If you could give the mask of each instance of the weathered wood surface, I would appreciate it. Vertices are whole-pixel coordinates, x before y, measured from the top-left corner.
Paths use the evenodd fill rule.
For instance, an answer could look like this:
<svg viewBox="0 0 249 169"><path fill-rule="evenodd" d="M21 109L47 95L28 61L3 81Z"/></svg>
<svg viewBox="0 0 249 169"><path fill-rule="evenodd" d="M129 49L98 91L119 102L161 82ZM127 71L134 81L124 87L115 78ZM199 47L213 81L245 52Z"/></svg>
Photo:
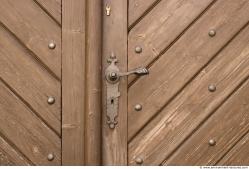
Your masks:
<svg viewBox="0 0 249 169"><path fill-rule="evenodd" d="M127 0L119 0L111 1L105 0L103 4L107 4L111 6L111 12L110 16L103 15L103 51L102 56L103 74L102 78L103 94L103 100L102 119L103 117L102 126L103 130L102 131L102 159L103 165L127 165L127 78L125 77L121 78L119 88L121 95L119 98L119 108L117 120L118 122L115 129L110 129L107 123L106 108L106 82L104 74L104 71L107 66L107 57L108 59L113 51L119 61L118 65L121 72L127 72L127 9ZM103 8L105 9L105 5ZM103 11L104 13L107 11Z"/></svg>
<svg viewBox="0 0 249 169"><path fill-rule="evenodd" d="M246 147L246 142L239 141L247 132L249 128L246 123L248 113L246 107L248 100L245 94L248 89L244 83L248 78L248 66L249 61L248 46L249 31L248 26L249 3L245 0L234 1L226 0L198 2L186 1L162 1L158 3L136 23L130 29L128 43L128 64L130 69L141 66L148 66L150 73L148 77L136 78L132 77L128 93L128 120L129 156L128 160L130 165L136 165L136 158L143 158L143 165L158 165L162 164L169 165L214 165L223 161L229 164L242 164L235 156L242 156L248 151L242 151L240 147ZM208 147L208 139L217 139L217 145L213 147ZM212 93L207 90L210 84L216 85L216 91ZM134 49L136 45L143 48L142 53L136 54ZM134 111L135 104L142 104L142 111ZM208 32L213 29L217 31L215 37L209 37ZM240 150L241 154L230 151L231 148ZM183 12L186 17L185 22L177 22L183 18ZM229 119L220 124L223 118ZM234 125L237 121L240 125ZM243 99L243 103L238 102Z"/></svg>
<svg viewBox="0 0 249 169"><path fill-rule="evenodd" d="M85 53L85 10L85 0L62 0L62 42L63 40L62 49L62 98L63 96L62 103L62 165L84 165L84 144L85 144L84 140L85 130L84 132L85 118L84 114L85 110L85 70L85 64L86 60Z"/></svg>
<svg viewBox="0 0 249 169"><path fill-rule="evenodd" d="M150 74L151 75L141 78L129 88L128 99L128 124L128 135L130 139L152 118L167 105L170 100L186 85L200 70L204 66L212 59L215 55L248 21L248 12L249 6L247 1L217 1L184 35L164 54L149 68ZM216 29L217 33L215 37L211 38L207 35L210 29ZM138 112L134 111L134 106L138 103L143 106L143 110Z"/></svg>
<svg viewBox="0 0 249 169"><path fill-rule="evenodd" d="M2 0L0 8L0 65L1 69L0 74L0 131L0 157L0 165L61 165L61 81L61 27L53 17L47 13L46 9L53 8L52 2L43 7L33 0L22 0L18 1ZM48 44L52 41L56 43L56 47L52 50L48 48ZM50 105L47 101L50 96L55 97L55 103ZM51 162L47 158L49 154L53 154L54 158ZM56 9L60 10L59 5Z"/></svg>
<svg viewBox="0 0 249 169"><path fill-rule="evenodd" d="M46 13L47 11L47 14L51 16L60 26L61 24L61 0L33 0L35 1L43 8Z"/></svg>

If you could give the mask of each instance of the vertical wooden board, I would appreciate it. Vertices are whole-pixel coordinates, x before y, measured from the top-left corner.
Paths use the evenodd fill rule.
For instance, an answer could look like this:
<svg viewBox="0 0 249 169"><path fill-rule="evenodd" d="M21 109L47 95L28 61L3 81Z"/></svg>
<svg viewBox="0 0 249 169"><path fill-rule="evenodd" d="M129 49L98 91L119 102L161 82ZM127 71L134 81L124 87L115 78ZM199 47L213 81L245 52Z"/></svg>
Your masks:
<svg viewBox="0 0 249 169"><path fill-rule="evenodd" d="M0 11L0 22L5 25L5 27L11 31L22 44L24 46L28 49L34 54L33 57L41 62L56 78L60 79L61 75L61 28L32 0L20 0L16 1L6 0L1 0ZM52 50L47 47L50 42L56 43L56 48Z"/></svg>
<svg viewBox="0 0 249 169"><path fill-rule="evenodd" d="M62 3L62 71L62 165L84 165L84 126L85 92L85 19L85 9L85 0L63 0Z"/></svg>
<svg viewBox="0 0 249 169"><path fill-rule="evenodd" d="M86 37L86 94L85 120L85 165L101 165L101 114L102 110L101 105L102 107L101 100L101 66L102 62L101 57L101 46L102 38L101 34L102 30L101 24L102 12L102 0L89 0L87 4L87 21L86 26L87 28Z"/></svg>
<svg viewBox="0 0 249 169"><path fill-rule="evenodd" d="M41 7L42 8L49 14L47 15L50 15L60 26L61 22L61 0L33 0L36 1Z"/></svg>
<svg viewBox="0 0 249 169"><path fill-rule="evenodd" d="M107 123L106 108L106 81L103 73L103 113L102 117L103 117L102 127L103 129L102 133L103 137L102 159L104 165L127 165L127 77L122 77L120 82L119 89L121 95L119 98L119 108L118 115L117 119L118 123L114 129L110 129ZM102 56L103 64L103 72L107 66L107 58L109 58L112 52L115 54L119 62L117 65L122 73L123 72L127 71L127 0L116 0L112 1L108 0L104 0L104 5L110 5L111 9L110 17L105 14L105 6L103 6L104 11L103 12L103 58Z"/></svg>

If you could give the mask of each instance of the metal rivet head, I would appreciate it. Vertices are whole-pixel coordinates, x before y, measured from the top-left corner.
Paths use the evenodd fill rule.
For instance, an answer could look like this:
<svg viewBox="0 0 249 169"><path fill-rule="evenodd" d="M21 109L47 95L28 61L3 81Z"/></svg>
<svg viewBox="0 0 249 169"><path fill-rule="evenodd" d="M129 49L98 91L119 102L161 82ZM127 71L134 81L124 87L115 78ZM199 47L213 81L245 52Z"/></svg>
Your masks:
<svg viewBox="0 0 249 169"><path fill-rule="evenodd" d="M210 146L214 146L216 143L216 141L212 139L210 141L209 139L209 144Z"/></svg>
<svg viewBox="0 0 249 169"><path fill-rule="evenodd" d="M136 46L135 49L136 54L137 53L141 53L142 52L142 48L140 46Z"/></svg>
<svg viewBox="0 0 249 169"><path fill-rule="evenodd" d="M136 163L138 164L142 164L143 163L143 159L139 157L138 156L135 160Z"/></svg>
<svg viewBox="0 0 249 169"><path fill-rule="evenodd" d="M208 34L209 34L210 37L214 37L216 35L216 31L214 30L210 30Z"/></svg>
<svg viewBox="0 0 249 169"><path fill-rule="evenodd" d="M49 105L50 104L54 104L55 102L55 98L51 96L49 96L47 101Z"/></svg>
<svg viewBox="0 0 249 169"><path fill-rule="evenodd" d="M212 84L208 86L208 90L211 92L217 91L216 90L216 86Z"/></svg>
<svg viewBox="0 0 249 169"><path fill-rule="evenodd" d="M109 128L112 129L113 129L115 128L115 124L111 123L110 125L109 123Z"/></svg>
<svg viewBox="0 0 249 169"><path fill-rule="evenodd" d="M142 105L138 104L135 105L135 110L138 111L142 110Z"/></svg>
<svg viewBox="0 0 249 169"><path fill-rule="evenodd" d="M50 50L51 49L55 49L56 45L54 42L50 42L48 46Z"/></svg>
<svg viewBox="0 0 249 169"><path fill-rule="evenodd" d="M51 161L54 159L54 154L53 153L49 153L47 157L48 160Z"/></svg>

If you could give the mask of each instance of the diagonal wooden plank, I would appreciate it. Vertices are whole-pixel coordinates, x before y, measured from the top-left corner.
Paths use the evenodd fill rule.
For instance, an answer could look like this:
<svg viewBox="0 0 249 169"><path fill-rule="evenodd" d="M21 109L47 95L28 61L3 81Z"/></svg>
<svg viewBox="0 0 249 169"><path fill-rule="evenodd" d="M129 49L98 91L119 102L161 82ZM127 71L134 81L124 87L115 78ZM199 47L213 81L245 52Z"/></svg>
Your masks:
<svg viewBox="0 0 249 169"><path fill-rule="evenodd" d="M138 67L142 66L146 67L162 53L177 37L181 35L184 30L188 28L191 23L206 9L213 0L198 1L194 0L164 0L159 3L149 14L130 31L129 35L128 44L129 44L128 51L128 69L131 70ZM136 46L142 47L142 53L136 53L135 50ZM134 78L130 77L129 82Z"/></svg>
<svg viewBox="0 0 249 169"><path fill-rule="evenodd" d="M133 25L139 18L143 16L143 14L144 14L157 3L162 0L145 0L147 1L141 0L129 0L129 7L128 11L129 17L128 21L129 26Z"/></svg>
<svg viewBox="0 0 249 169"><path fill-rule="evenodd" d="M61 24L61 0L33 0L36 2L51 16L52 16L57 23Z"/></svg>
<svg viewBox="0 0 249 169"><path fill-rule="evenodd" d="M249 149L249 134L247 134L244 138L240 140L236 146L217 164L220 165L232 165L236 166L243 165L249 165L248 151ZM248 93L248 90L245 92ZM248 113L247 116L248 118Z"/></svg>
<svg viewBox="0 0 249 169"><path fill-rule="evenodd" d="M61 115L61 106L60 102L61 98L60 93L60 82L53 78L44 68L40 66L38 62L32 58L32 56L3 28L0 24L0 35L1 39L0 44L0 65L1 69L0 74L1 79L8 83L9 86L25 101L27 105L31 106L34 111L37 112L40 117L59 134L60 134L61 130L61 121L60 123ZM53 96L56 100L52 106L47 103L48 96Z"/></svg>
<svg viewBox="0 0 249 169"><path fill-rule="evenodd" d="M201 19L188 30L175 45L174 45L156 62L151 66L149 75L141 78L129 88L128 97L128 123L129 123L128 127L129 140L154 116L165 106L166 106L171 99L189 82L202 67L210 61L214 56L249 20L248 16L249 6L248 1L242 0L237 1L229 0L221 0L216 3L203 15ZM208 36L209 29L216 29L217 35L212 38ZM141 104L144 108L140 111L135 111L133 107L137 104Z"/></svg>
<svg viewBox="0 0 249 169"><path fill-rule="evenodd" d="M215 165L222 156L240 140L249 130L249 107L248 105L249 101L249 97L248 93L249 89L249 81L247 80L245 84L222 105L205 123L202 127L189 138L168 160L164 162L164 165ZM215 146L209 146L209 140L212 139L216 142ZM247 54L249 54L249 45L247 49ZM241 52L246 52L245 50ZM245 164L244 162L240 164Z"/></svg>
<svg viewBox="0 0 249 169"><path fill-rule="evenodd" d="M0 120L0 132L9 140L11 140L14 145L27 157L36 165L60 165L61 154L60 149L61 145L60 142L60 138L52 131L35 115L0 81L0 96L1 94L0 103L0 113L1 111ZM54 154L54 160L48 161L47 157L50 153Z"/></svg>
<svg viewBox="0 0 249 169"><path fill-rule="evenodd" d="M35 58L41 61L43 65L47 65L48 69L52 70L59 79L61 75L61 28L32 0L20 0L16 1L6 0L1 0L0 13L0 20L20 41L24 45L36 55ZM52 50L48 48L48 44L52 41L56 43L56 48Z"/></svg>
<svg viewBox="0 0 249 169"><path fill-rule="evenodd" d="M160 164L166 158L200 125L218 108L236 89L243 82L248 79L249 73L249 66L248 68L249 60L249 25L232 41L232 43L228 46L204 69L196 77L168 106L161 111L159 115L152 120L132 141L129 145L129 158L130 164L134 164L134 159L138 157L144 158L144 164ZM208 92L208 84L215 84L217 89L215 92Z"/></svg>
<svg viewBox="0 0 249 169"><path fill-rule="evenodd" d="M0 138L0 166L3 165L29 165L33 164L31 163L24 157L19 153L12 147L1 137Z"/></svg>

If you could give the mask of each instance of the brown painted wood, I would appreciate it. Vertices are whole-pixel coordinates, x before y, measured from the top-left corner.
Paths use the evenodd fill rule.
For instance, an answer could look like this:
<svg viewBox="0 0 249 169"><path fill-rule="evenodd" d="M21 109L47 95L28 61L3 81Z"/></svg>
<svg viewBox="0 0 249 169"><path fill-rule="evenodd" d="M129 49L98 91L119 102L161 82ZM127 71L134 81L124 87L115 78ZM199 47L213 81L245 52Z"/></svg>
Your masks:
<svg viewBox="0 0 249 169"><path fill-rule="evenodd" d="M225 48L208 66L204 68L186 88L179 93L177 97L154 118L132 141L129 145L129 160L130 164L135 164L133 160L137 157L144 158L144 164L156 165L160 164L173 153L175 149L183 143L195 130L199 126L231 95L238 86L240 86L249 76L248 72L249 70L248 65L249 61L248 48L248 35L249 30L248 27L232 41L230 45ZM217 89L215 92L208 92L208 84L215 84Z"/></svg>
<svg viewBox="0 0 249 169"><path fill-rule="evenodd" d="M34 0L35 1L42 7L40 8L43 8L48 14L49 15L60 25L61 25L61 0Z"/></svg>
<svg viewBox="0 0 249 169"><path fill-rule="evenodd" d="M211 60L214 56L248 21L248 12L249 6L247 2L242 0L238 1L226 1L220 0L215 3L177 42L150 67L150 72L149 76L140 78L138 81L129 88L128 99L128 136L130 140L144 125L167 105L177 94L200 70L204 66ZM217 33L215 37L211 38L207 35L210 29L216 29ZM143 106L142 111L135 111L134 106L139 103Z"/></svg>
<svg viewBox="0 0 249 169"><path fill-rule="evenodd" d="M28 160L22 155L18 152L12 147L1 137L0 138L0 166L13 165L19 165L23 166L26 165L30 165L33 163Z"/></svg>
<svg viewBox="0 0 249 169"><path fill-rule="evenodd" d="M217 165L226 165L231 166L229 165L244 166L248 166L249 164L248 152L249 142L249 135L248 133L245 137L240 140L237 144ZM248 117L248 114L246 114L246 117ZM247 90L246 92L248 92Z"/></svg>
<svg viewBox="0 0 249 169"><path fill-rule="evenodd" d="M129 6L128 12L129 18L128 23L129 21L129 26L131 26L140 18L144 15L145 15L147 10L148 12L156 3L160 1L161 0L145 0L147 1L141 0L129 0L129 4L128 8Z"/></svg>
<svg viewBox="0 0 249 169"><path fill-rule="evenodd" d="M61 98L60 93L60 82L53 77L30 53L11 35L1 24L0 27L0 34L1 38L0 45L0 65L1 69L0 74L0 78L4 80L8 85L18 96L21 100L35 112L38 116L42 118L44 122L60 135L61 131L61 107L60 102ZM53 96L56 100L52 106L47 103L48 96Z"/></svg>
<svg viewBox="0 0 249 169"><path fill-rule="evenodd" d="M87 16L87 27L86 62L86 108L85 112L86 124L85 129L86 133L84 137L85 137L85 165L101 165L101 114L102 110L101 99L101 55L102 57L101 48L101 44L102 38L101 29L102 5L101 7L102 1L100 0L92 0L87 2L87 7L88 11Z"/></svg>
<svg viewBox="0 0 249 169"><path fill-rule="evenodd" d="M103 130L102 131L102 155L103 165L127 165L127 77L121 78L119 88L121 95L119 98L119 108L117 120L118 122L115 129L110 129L107 123L106 110L106 83L104 75L104 71L107 66L107 60L113 51L119 61L118 66L121 72L127 72L127 10L127 0L117 0L113 1L105 0L103 4L105 5L108 4L111 8L111 12L110 16L105 16L105 6L103 6L103 50L102 55L103 75L102 79L103 83L103 111L102 115L103 119L102 126Z"/></svg>
<svg viewBox="0 0 249 169"><path fill-rule="evenodd" d="M61 72L61 30L59 26L55 22L55 21L48 16L33 0L20 0L16 1L6 0L2 0L0 8L0 22L4 24L19 40L26 48L30 50L30 52L34 54L33 57L38 60L55 76L60 80ZM53 51L48 49L48 44L52 41L56 42L56 47Z"/></svg>
<svg viewBox="0 0 249 169"><path fill-rule="evenodd" d="M85 120L84 116L85 110L85 76L85 57L86 59L85 50L85 22L86 18L85 13L86 11L85 0L63 0L62 3L62 68L62 165L84 165L84 143L85 145L84 138L85 133L84 130Z"/></svg>
<svg viewBox="0 0 249 169"><path fill-rule="evenodd" d="M1 97L0 102L0 110L1 114L0 119L0 133L13 142L14 145L27 157L36 165L60 165L61 158L60 143L60 138L41 121L39 117L38 117L25 105L24 105L22 101L18 99L14 93L12 93L10 89L8 89L6 85L1 81L0 84L0 93ZM47 157L49 153L54 153L54 161L48 161Z"/></svg>

